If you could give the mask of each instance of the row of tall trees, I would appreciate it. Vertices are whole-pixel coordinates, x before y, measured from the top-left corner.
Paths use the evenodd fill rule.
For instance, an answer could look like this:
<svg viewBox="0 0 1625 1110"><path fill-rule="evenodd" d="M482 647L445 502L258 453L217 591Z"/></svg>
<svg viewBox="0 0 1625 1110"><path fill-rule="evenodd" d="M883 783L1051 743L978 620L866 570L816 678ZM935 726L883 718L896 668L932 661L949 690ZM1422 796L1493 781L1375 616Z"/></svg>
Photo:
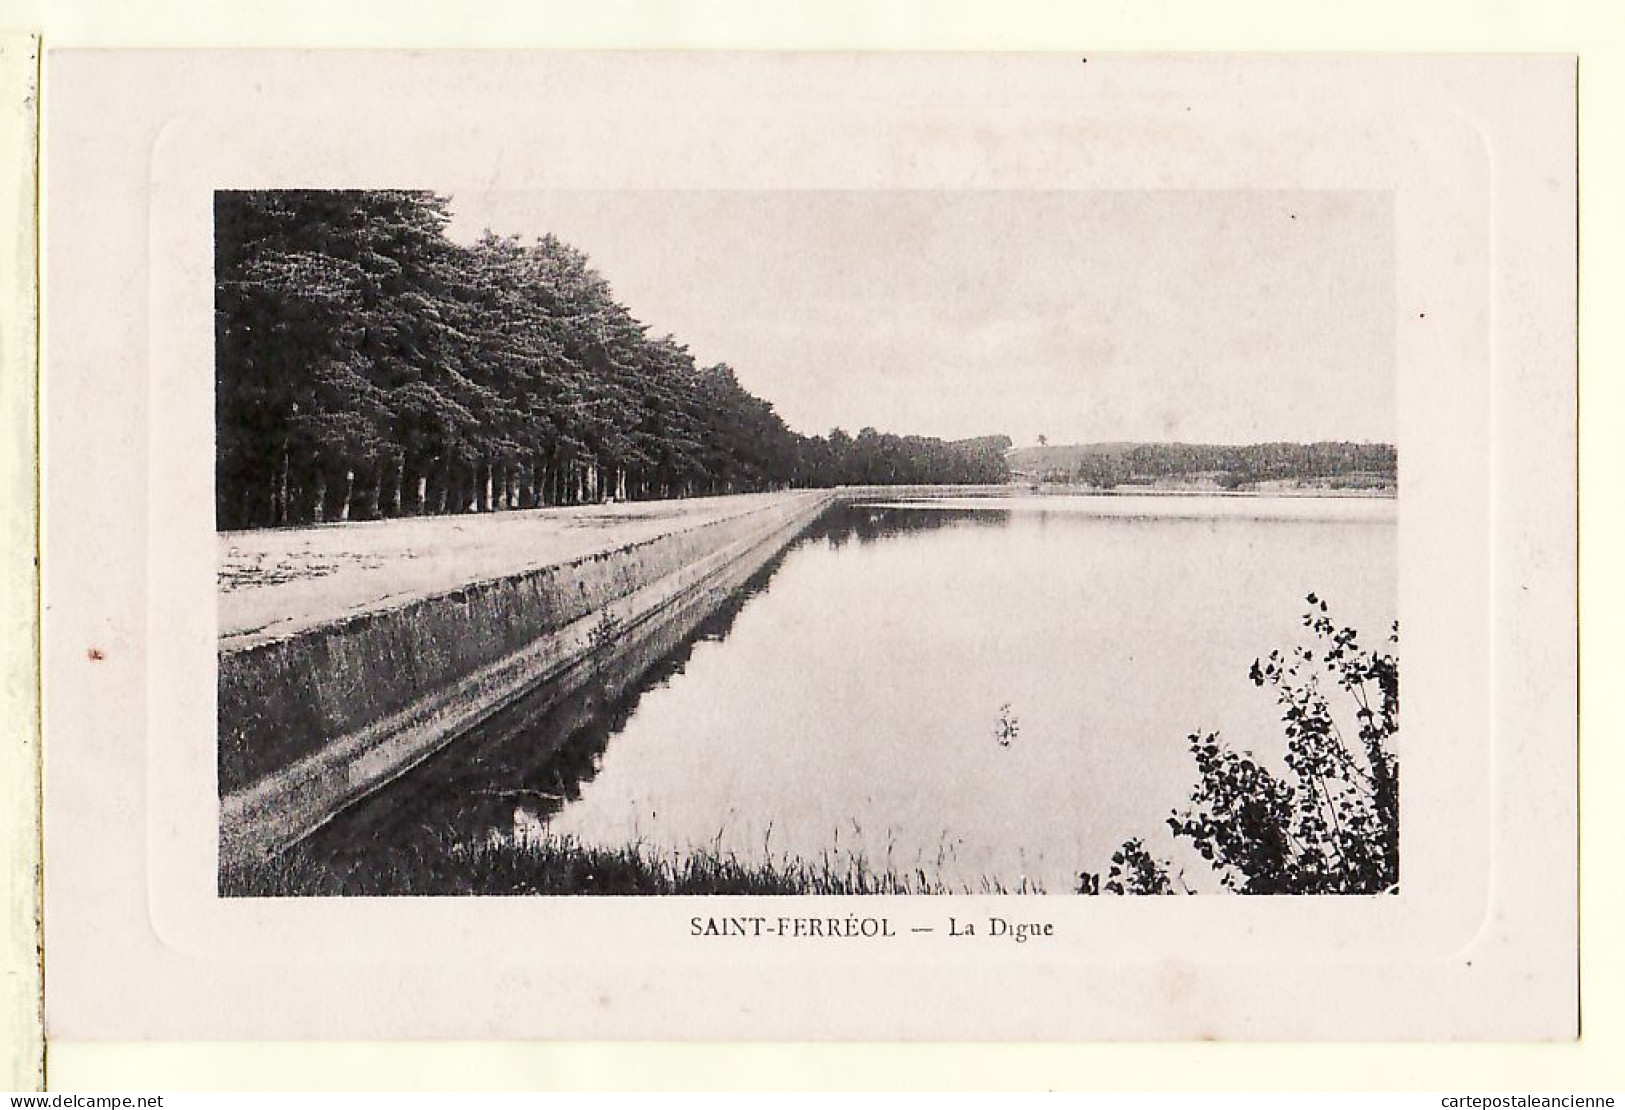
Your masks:
<svg viewBox="0 0 1625 1110"><path fill-rule="evenodd" d="M916 436L899 436L865 427L854 437L837 427L827 436L801 440L798 461L800 475L809 486L848 484L998 484L1010 479L1006 453L1012 445L1010 438L1002 435L955 441Z"/></svg>
<svg viewBox="0 0 1625 1110"><path fill-rule="evenodd" d="M656 337L620 303L584 253L550 235L528 242L489 234L470 246L448 240L449 199L423 190L220 191L215 197L217 524L229 528L697 495L850 483L1003 482L1005 437L955 443L864 431L809 438L791 431L769 403L745 390L728 364L701 366L673 336Z"/></svg>

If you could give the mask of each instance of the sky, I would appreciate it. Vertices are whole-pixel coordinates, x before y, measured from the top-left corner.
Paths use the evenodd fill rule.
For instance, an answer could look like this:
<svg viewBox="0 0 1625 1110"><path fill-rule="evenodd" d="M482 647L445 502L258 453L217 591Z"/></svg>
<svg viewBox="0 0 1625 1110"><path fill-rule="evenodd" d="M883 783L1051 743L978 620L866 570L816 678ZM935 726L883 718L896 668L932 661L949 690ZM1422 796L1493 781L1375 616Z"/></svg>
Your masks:
<svg viewBox="0 0 1625 1110"><path fill-rule="evenodd" d="M956 438L1003 433L1019 444L1129 440L1233 443L1330 439L1392 442L1395 434L1395 250L1391 196L1376 192L620 191L453 194L452 238L471 242L485 229L532 238L551 232L586 252L622 302L657 335L672 334L703 364L726 362L798 432L821 435L836 426Z"/></svg>

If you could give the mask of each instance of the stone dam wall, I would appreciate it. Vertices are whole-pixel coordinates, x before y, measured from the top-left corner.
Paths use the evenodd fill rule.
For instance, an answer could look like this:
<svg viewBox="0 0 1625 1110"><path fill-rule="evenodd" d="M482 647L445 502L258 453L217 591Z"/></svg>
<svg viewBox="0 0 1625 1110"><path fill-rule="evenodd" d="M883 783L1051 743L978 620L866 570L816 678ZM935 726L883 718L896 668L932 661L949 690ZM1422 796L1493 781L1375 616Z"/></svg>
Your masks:
<svg viewBox="0 0 1625 1110"><path fill-rule="evenodd" d="M478 582L385 608L347 616L283 637L223 645L219 655L217 776L221 802L220 852L223 867L264 858L296 842L348 804L394 778L516 700L560 698L592 677L589 662L648 640L653 628L715 608L809 524L839 494L819 491L787 494L765 506L559 564Z"/></svg>

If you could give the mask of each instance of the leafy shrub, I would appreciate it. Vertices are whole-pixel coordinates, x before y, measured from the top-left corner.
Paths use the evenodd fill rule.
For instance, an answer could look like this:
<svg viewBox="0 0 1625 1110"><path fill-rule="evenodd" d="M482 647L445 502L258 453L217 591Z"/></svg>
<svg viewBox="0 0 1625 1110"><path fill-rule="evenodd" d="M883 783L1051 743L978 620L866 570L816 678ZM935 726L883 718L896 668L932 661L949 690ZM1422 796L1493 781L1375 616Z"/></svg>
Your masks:
<svg viewBox="0 0 1625 1110"><path fill-rule="evenodd" d="M1167 865L1158 862L1150 855L1140 838L1132 838L1114 853L1105 887L1106 893L1122 895L1126 894L1169 895L1177 893L1168 873Z"/></svg>
<svg viewBox="0 0 1625 1110"><path fill-rule="evenodd" d="M1172 833L1192 844L1226 889L1247 894L1369 894L1397 892L1399 876L1398 764L1395 743L1399 727L1397 621L1384 650L1363 648L1354 629L1335 625L1323 600L1310 593L1303 623L1313 634L1313 644L1254 661L1249 675L1255 685L1274 689L1287 741L1285 764L1290 777L1280 777L1246 750L1235 750L1217 733L1194 733L1188 738L1200 779L1188 806L1167 818ZM1105 890L1120 894L1174 893L1169 864L1153 860L1138 837L1117 850ZM1354 721L1354 737L1346 736L1333 701Z"/></svg>

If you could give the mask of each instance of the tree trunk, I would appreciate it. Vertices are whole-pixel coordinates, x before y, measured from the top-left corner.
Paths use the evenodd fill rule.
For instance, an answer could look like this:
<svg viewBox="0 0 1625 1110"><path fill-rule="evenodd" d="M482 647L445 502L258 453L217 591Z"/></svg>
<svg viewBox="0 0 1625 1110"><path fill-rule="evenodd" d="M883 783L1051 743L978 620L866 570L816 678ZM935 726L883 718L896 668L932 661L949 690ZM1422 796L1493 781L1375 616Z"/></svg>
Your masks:
<svg viewBox="0 0 1625 1110"><path fill-rule="evenodd" d="M341 504L338 511L337 520L347 522L350 518L355 475L353 469L347 468L345 472L345 481Z"/></svg>
<svg viewBox="0 0 1625 1110"><path fill-rule="evenodd" d="M289 449L285 445L280 470L279 488L273 495L273 524L287 524L289 513L288 498L291 461Z"/></svg>

